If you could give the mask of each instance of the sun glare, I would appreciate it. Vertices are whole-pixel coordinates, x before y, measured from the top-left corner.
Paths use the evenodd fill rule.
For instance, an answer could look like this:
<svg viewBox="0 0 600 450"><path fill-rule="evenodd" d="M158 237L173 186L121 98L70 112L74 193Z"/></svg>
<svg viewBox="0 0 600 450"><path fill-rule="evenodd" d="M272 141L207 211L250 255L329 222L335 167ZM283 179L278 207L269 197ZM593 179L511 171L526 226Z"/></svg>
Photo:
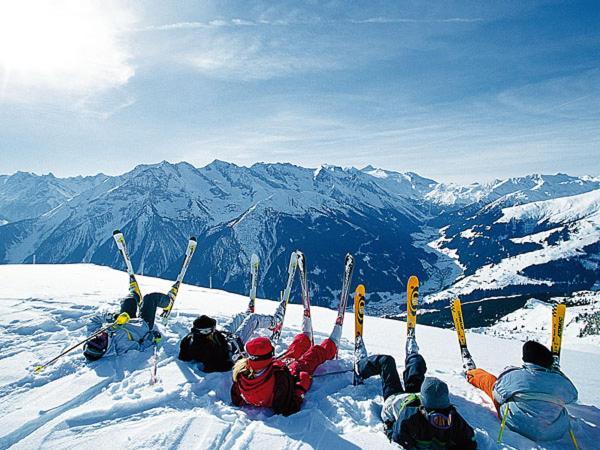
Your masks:
<svg viewBox="0 0 600 450"><path fill-rule="evenodd" d="M122 17L115 8L111 8L111 2L94 2L82 0L37 2L29 0L0 2L0 69L7 89L16 86L55 88L73 90L84 90L91 87L125 83L133 72L127 64L128 56L119 39L121 31L119 22Z"/></svg>

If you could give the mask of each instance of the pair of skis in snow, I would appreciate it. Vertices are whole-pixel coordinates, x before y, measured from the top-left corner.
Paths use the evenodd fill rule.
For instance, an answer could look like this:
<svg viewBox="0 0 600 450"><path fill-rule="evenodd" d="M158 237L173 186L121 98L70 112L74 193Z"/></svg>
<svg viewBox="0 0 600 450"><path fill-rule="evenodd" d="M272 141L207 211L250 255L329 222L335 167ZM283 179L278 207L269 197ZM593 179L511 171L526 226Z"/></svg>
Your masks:
<svg viewBox="0 0 600 450"><path fill-rule="evenodd" d="M167 325L168 321L173 309L178 292L196 249L197 245L197 241L195 237L190 237L187 245L183 262L175 282L172 286L167 294L169 298L169 303L167 307L162 310L161 317L163 325ZM130 279L130 290L136 293L138 297L139 308L141 308L143 301L143 297L134 273L133 268L123 233L119 230L113 231L113 237L124 260ZM152 363L150 382L151 386L158 381L157 371L158 363L158 350L159 346L157 342L154 348Z"/></svg>
<svg viewBox="0 0 600 450"><path fill-rule="evenodd" d="M280 302L273 316L273 320L271 340L275 343L279 341L286 312L289 301L294 278L296 270L299 271L303 309L303 317L302 330L310 339L312 344L314 342L312 322L310 307L310 297L307 277L306 260L304 254L300 251L296 251L291 253L288 269L288 276L286 286L280 297ZM342 288L338 305L338 311L333 334L341 334L341 330L344 318L354 265L354 258L349 252L345 257L342 281Z"/></svg>
<svg viewBox="0 0 600 450"><path fill-rule="evenodd" d="M166 325L173 309L174 303L180 287L196 249L197 245L197 241L195 237L190 237L187 245L183 262L175 282L172 286L167 294L169 298L169 305L163 309L161 316L163 324ZM125 263L130 280L130 290L136 293L138 297L139 306L141 309L143 298L139 285L136 279L135 275L125 240L123 233L119 230L113 231L113 237L117 245L119 251Z"/></svg>
<svg viewBox="0 0 600 450"><path fill-rule="evenodd" d="M364 320L365 298L366 294L365 290L365 286L361 284L357 286L354 299L355 329L354 366L356 368L360 359L366 355L366 351L364 347L363 328ZM407 304L407 339L415 339L416 323L419 295L419 279L415 276L411 276L408 281L407 286L407 294L406 298ZM355 369L353 376L353 384L356 385L362 382Z"/></svg>
<svg viewBox="0 0 600 450"><path fill-rule="evenodd" d="M465 371L475 369L476 366L468 349L466 339L464 328L464 321L462 311L461 303L460 299L456 298L451 303L450 307L459 343L459 345ZM564 326L564 321L566 310L566 304L555 304L552 309L552 325L551 348L552 355L554 359L554 367L560 368L560 356L562 344L562 338Z"/></svg>

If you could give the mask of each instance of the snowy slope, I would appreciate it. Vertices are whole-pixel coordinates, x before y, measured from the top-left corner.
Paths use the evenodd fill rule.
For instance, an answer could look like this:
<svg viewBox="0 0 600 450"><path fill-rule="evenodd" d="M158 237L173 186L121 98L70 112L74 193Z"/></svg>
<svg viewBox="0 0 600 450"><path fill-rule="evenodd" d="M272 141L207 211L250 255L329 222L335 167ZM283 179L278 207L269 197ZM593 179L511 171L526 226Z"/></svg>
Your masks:
<svg viewBox="0 0 600 450"><path fill-rule="evenodd" d="M3 265L0 271L0 448L30 449L35 448L256 448L392 448L382 433L379 417L382 401L379 378L368 379L363 386L352 387L350 373L316 377L301 412L286 419L255 408L238 409L231 406L229 396L230 374L204 374L194 367L177 361L178 341L186 332L195 316L201 313L213 315L222 321L246 307L247 299L242 296L188 285L182 286L173 319L164 333L167 337L159 355L159 385L152 387L148 384L151 352L136 352L86 365L80 352L74 352L38 376L30 374L33 365L50 357L84 336L85 319L99 308L114 309L127 287L127 274L110 269L89 265ZM500 448L495 443L499 425L489 401L464 381L459 372L459 357L454 332L420 325L417 331L420 346L429 366L429 374L437 376L449 383L454 404L476 429L480 448ZM600 350L596 348L582 350L570 342L563 353L563 368L580 389L580 403L570 411L577 419L573 427L583 449L594 448L599 438L600 412L597 407L600 403ZM497 373L507 364L518 364L521 342L468 333L468 341L478 364ZM393 354L401 370L405 331L404 323L380 318L365 317L365 341L370 352ZM348 313L339 360L327 363L325 369L334 370L347 366L351 356L352 316ZM316 307L312 313L318 342L328 334L335 319L335 311ZM283 342L287 344L300 329L302 313L297 299L293 299L286 320ZM507 430L504 436L505 449L539 448L534 443ZM139 277L143 292L168 289L170 281ZM257 312L271 312L276 308L273 301L257 300ZM569 448L568 439L546 448Z"/></svg>
<svg viewBox="0 0 600 450"><path fill-rule="evenodd" d="M561 173L553 175L532 174L528 176L512 178L484 183L474 183L467 185L463 185L440 183L434 186L430 191L425 194L425 198L433 203L443 206L459 207L477 203L484 205L498 200L507 206L551 199L559 197L576 195L600 188L600 180L592 177L574 177Z"/></svg>
<svg viewBox="0 0 600 450"><path fill-rule="evenodd" d="M577 348L586 348L593 352L600 348L600 334L591 334L587 331L600 325L600 292L581 292L570 298L557 298L552 300L559 302L567 302L567 310L563 335L564 347ZM535 299L530 299L523 308L505 316L492 326L470 330L474 332L481 332L489 335L507 338L517 338L521 340L531 339L546 342L551 333L551 323L549 319L552 313L552 304Z"/></svg>
<svg viewBox="0 0 600 450"><path fill-rule="evenodd" d="M0 176L0 220L3 216L9 221L14 221L36 217L47 212L83 192L99 185L110 177L102 174L85 177L57 178L51 173L40 176L25 172L17 172L11 176L4 175Z"/></svg>
<svg viewBox="0 0 600 450"><path fill-rule="evenodd" d="M475 219L464 229L456 228L451 232L443 228L438 239L430 243L431 246L455 258L457 264L461 264L465 274L450 287L430 297L430 301L468 295L478 290L494 291L498 293L512 286L512 293L518 293L521 287L527 287L529 293L564 292L593 288L598 282L598 269L600 265L600 189L582 194L502 208L493 208L480 215L486 218Z"/></svg>

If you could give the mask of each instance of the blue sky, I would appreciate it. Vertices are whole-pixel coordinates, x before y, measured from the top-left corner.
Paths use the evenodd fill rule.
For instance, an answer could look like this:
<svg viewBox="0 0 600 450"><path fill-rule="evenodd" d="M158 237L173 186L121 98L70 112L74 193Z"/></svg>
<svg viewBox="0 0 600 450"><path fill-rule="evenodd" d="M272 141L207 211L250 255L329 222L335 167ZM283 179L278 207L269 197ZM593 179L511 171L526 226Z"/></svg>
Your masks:
<svg viewBox="0 0 600 450"><path fill-rule="evenodd" d="M98 173L119 174L141 163L184 160L201 167L216 158L247 166L257 161L288 162L311 167L324 163L362 167L368 164L394 170L413 171L440 181L466 182L541 172L600 175L600 4L596 2L540 2L306 1L125 2L58 1L50 5L26 0L0 3L0 174L23 170L62 176Z"/></svg>

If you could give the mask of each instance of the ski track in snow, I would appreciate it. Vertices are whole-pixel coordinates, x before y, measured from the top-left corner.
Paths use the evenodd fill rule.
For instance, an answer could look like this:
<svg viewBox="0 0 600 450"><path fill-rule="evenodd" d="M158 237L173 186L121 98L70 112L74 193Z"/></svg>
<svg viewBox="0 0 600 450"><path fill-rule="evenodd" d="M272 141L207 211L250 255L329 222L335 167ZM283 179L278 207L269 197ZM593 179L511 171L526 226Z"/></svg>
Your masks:
<svg viewBox="0 0 600 450"><path fill-rule="evenodd" d="M99 309L108 311L118 308L118 298L126 293L128 279L126 274L108 268L83 265L0 266L3 293L0 302L0 448L30 449L79 448L217 448L234 449L249 448L399 448L386 440L380 419L382 400L379 376L354 387L350 371L316 377L300 412L290 417L277 416L261 408L236 408L230 404L230 373L203 373L197 367L177 360L179 341L187 332L194 317L202 313L215 316L221 322L247 307L247 297L188 285L181 287L176 307L167 328L161 327L165 338L159 353L158 384L149 386L152 351L134 352L86 365L80 349L74 351L38 375L32 373L32 366L49 359L84 337L87 319ZM417 329L418 342L429 367L428 373L449 383L453 403L476 430L479 447L484 449L571 448L570 441L566 438L551 445L539 445L506 429L502 446L496 444L499 422L489 401L484 394L468 385L460 373L460 360L454 332L420 325ZM580 391L580 403L570 410L575 417L574 430L582 449L595 448L600 436L600 376L600 350L592 353L589 344L584 352L572 343L563 350L563 369L574 381ZM506 365L519 363L522 342L468 333L470 348L477 363L496 374ZM399 371L403 369L405 325L401 322L366 316L365 321L365 342L370 353L387 353L395 356ZM326 362L317 374L349 369L352 356L353 319L347 314L339 360ZM301 329L302 311L299 299L291 299L279 350L283 349ZM315 307L312 314L316 341L320 342L331 331L336 311ZM172 282L139 276L142 292L166 291ZM272 313L277 303L258 299L256 311Z"/></svg>

